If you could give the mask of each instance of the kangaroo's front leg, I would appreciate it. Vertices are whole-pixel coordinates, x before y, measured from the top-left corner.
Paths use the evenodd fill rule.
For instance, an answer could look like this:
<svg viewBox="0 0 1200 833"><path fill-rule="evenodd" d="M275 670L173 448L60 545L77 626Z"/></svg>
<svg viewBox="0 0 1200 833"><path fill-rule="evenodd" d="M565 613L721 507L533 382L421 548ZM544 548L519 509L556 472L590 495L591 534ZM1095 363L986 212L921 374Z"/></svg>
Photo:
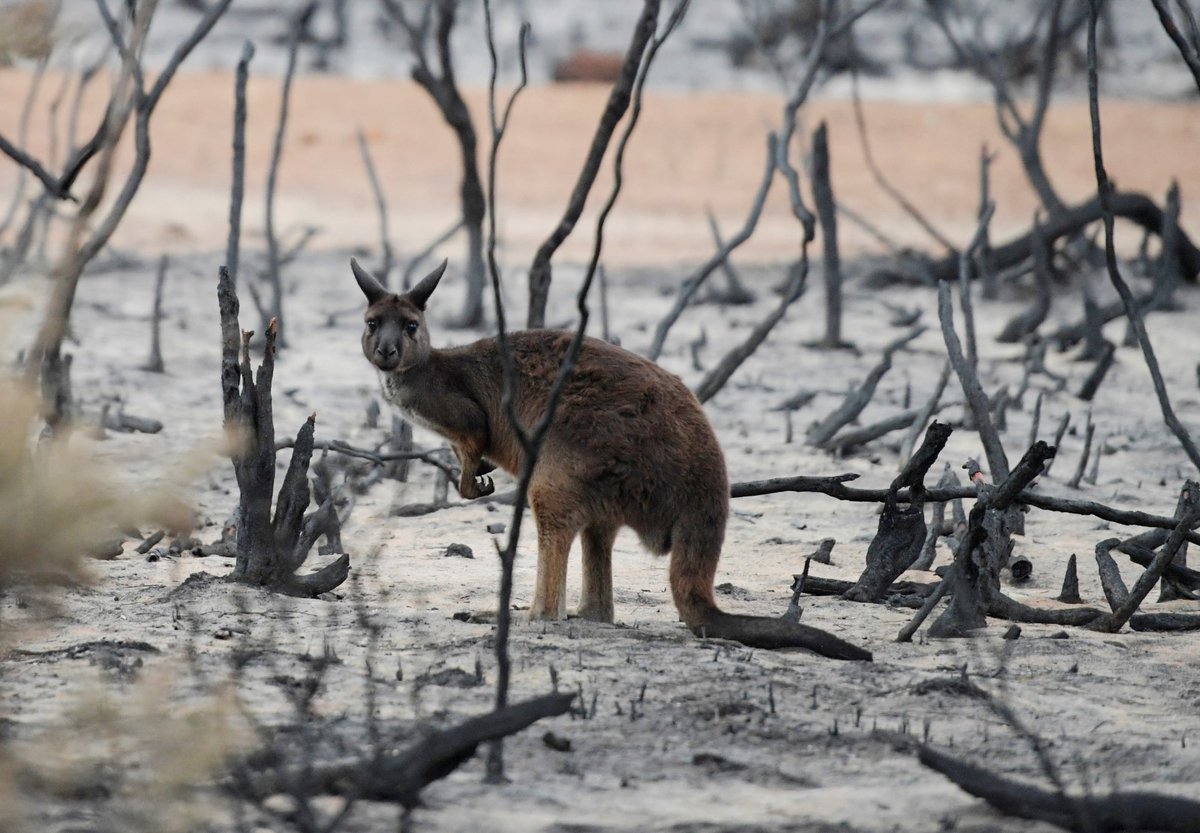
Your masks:
<svg viewBox="0 0 1200 833"><path fill-rule="evenodd" d="M454 450L462 468L459 483L459 493L465 499L474 499L492 494L495 490L494 484L491 477L483 476L484 472L494 471L494 466L484 460L479 449L469 445L461 445L455 444Z"/></svg>

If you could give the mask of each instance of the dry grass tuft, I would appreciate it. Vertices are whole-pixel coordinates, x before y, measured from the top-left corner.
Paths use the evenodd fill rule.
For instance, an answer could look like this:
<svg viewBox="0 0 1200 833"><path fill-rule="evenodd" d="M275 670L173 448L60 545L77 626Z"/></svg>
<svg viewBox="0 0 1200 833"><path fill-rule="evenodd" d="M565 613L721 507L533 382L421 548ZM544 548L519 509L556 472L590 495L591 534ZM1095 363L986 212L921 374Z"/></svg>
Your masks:
<svg viewBox="0 0 1200 833"><path fill-rule="evenodd" d="M58 5L50 0L0 0L0 66L10 63L13 58L28 58L39 59L47 57L55 44L54 32L58 13Z"/></svg>
<svg viewBox="0 0 1200 833"><path fill-rule="evenodd" d="M192 514L179 499L161 489L126 492L84 446L68 437L40 443L35 441L39 425L39 400L20 381L0 376L0 582L19 574L38 580L82 577L81 556L90 548L112 536L114 529L152 522L167 529L182 530L189 528Z"/></svg>

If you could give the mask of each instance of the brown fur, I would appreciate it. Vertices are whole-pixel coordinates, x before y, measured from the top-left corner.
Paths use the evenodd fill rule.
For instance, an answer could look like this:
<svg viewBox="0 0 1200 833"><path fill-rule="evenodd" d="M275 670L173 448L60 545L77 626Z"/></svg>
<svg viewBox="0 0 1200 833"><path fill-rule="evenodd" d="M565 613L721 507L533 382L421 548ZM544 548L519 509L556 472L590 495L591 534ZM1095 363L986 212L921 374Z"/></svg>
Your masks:
<svg viewBox="0 0 1200 833"><path fill-rule="evenodd" d="M725 531L730 492L723 455L712 428L696 398L680 380L651 361L602 341L586 338L560 399L527 491L538 533L538 566L532 616L564 619L567 559L574 539L582 535L584 581L579 616L606 622L613 621L611 562L613 540L620 526L632 527L650 552L670 555L670 586L682 620L694 630L733 627L738 620L775 622L722 614L715 605L713 583ZM481 477L488 461L513 474L521 470L523 452L502 404L502 364L497 338L486 338L466 346L441 350L430 347L423 309L446 264L404 295L389 294L355 263L354 273L370 304L365 314L364 354L379 369L385 398L451 442L462 466L459 490L466 499L492 493L491 478ZM515 402L523 425L532 426L541 418L571 336L560 331L530 330L509 335L516 372Z"/></svg>

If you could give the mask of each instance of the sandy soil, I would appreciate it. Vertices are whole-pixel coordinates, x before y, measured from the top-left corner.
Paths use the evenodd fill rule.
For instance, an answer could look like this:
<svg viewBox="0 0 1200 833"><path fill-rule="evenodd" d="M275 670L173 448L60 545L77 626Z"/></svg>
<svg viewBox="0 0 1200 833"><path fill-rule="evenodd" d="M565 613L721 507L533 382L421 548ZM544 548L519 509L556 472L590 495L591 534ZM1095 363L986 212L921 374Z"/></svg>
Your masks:
<svg viewBox="0 0 1200 833"><path fill-rule="evenodd" d="M298 77L276 198L279 229L319 228L318 246L378 246L378 219L355 139L356 127L367 135L388 201L393 245L401 252L417 252L457 220L458 145L426 95L411 82ZM783 100L766 93L711 93L651 95L628 155L626 185L609 230L608 263L670 265L705 259L713 250L704 211L711 207L728 236L742 226L763 172L766 132L779 127ZM866 117L874 156L893 184L953 242L969 239L978 197L978 157L984 144L997 155L992 170L995 240L1025 231L1038 205L1011 146L999 132L990 103L897 103L867 102ZM115 239L115 245L154 251L210 251L222 247L227 227L232 78L226 73L182 74L164 98L153 125L154 156L144 185ZM608 92L601 86L530 87L519 102L502 153L498 190L500 231L507 261L526 262L561 215ZM1200 210L1200 161L1190 150L1200 139L1200 104L1107 101L1103 109L1106 162L1119 187L1161 196L1174 178L1181 183L1185 217ZM878 187L864 162L850 103L821 99L805 110L804 136L823 119L829 123L834 189L839 202L863 216L901 245L928 249L932 241ZM1072 101L1050 109L1043 144L1046 168L1064 200L1075 203L1094 193L1086 103ZM248 246L262 246L265 180L277 115L278 82L254 77L248 93L247 184L244 225ZM767 264L796 256L798 241L785 190L776 183L760 226L739 257ZM14 137L28 75L0 69L0 132ZM582 259L590 249L591 211L564 250L564 258ZM862 250L879 244L845 219L838 230L847 250ZM50 158L49 125L34 119L27 144L39 158ZM478 125L486 124L486 94L476 89L468 95ZM14 168L0 167L0 193L10 193ZM79 122L90 126L100 114L98 99ZM42 97L49 98L58 81L49 78ZM608 169L595 194L608 191Z"/></svg>
<svg viewBox="0 0 1200 833"><path fill-rule="evenodd" d="M590 719L555 718L509 743L509 786L484 786L478 759L429 789L413 824L418 830L666 830L1043 831L1047 826L1004 819L916 763L896 734L925 738L1008 774L1038 778L1034 754L986 706L950 683L964 664L980 685L1014 703L1074 785L1155 789L1200 799L1200 684L1194 635L1114 634L1025 626L1018 642L1001 641L1002 622L972 641L894 643L909 612L822 598L807 599L804 618L876 652L870 666L704 644L677 623L661 564L623 533L614 558L618 626L522 624L513 635L514 697L544 692L552 677L597 705ZM270 646L244 670L235 690L256 721L278 726L292 715L284 690L327 645L339 658L314 706L319 719L354 741L363 737L365 637L353 619L360 602L384 628L372 656L380 719L401 738L422 719L440 725L489 708L495 676L491 626L455 621L452 614L494 607L497 567L489 524L509 522L508 509L479 500L414 520L389 516L394 506L430 499L434 475L418 466L411 484L383 483L360 497L344 536L356 580L334 599L300 602L215 584L172 593L193 572L225 573L228 561L190 557L151 561L133 551L94 566L95 585L58 594L61 615L46 624L18 593L0 599L0 620L21 627L21 648L52 652L97 639L146 641L154 649L7 656L0 668L10 734L23 749L87 709L132 714L146 733L122 745L102 733L71 737L70 751L103 759L93 772L126 771L111 797L30 806L31 830L172 829L176 804L148 802L145 784L170 780L153 742L221 693L237 650ZM98 273L83 281L76 311L75 388L88 411L117 395L128 412L164 421L162 435L115 435L94 448L141 482L162 478L216 438L220 418L215 273L227 212L228 75L186 75L163 103L154 166L119 239L123 248L176 254L165 309L166 376L143 372L154 269L141 264ZM304 256L288 273L291 338L276 372L276 425L286 435L315 409L319 436L371 446L384 434L363 424L377 384L358 350L357 295L345 264L347 247L373 246L376 224L352 135L357 124L370 136L390 199L398 247L415 250L454 218L454 148L423 96L406 84L303 79L282 178L280 211L287 224L317 223L323 251ZM729 229L737 225L759 174L764 130L778 118L777 98L741 94L653 98L630 161L628 190L609 237L614 331L631 350L644 351L683 268L709 254L702 207L709 203ZM734 480L857 471L867 485L885 485L899 466L896 451L883 441L839 461L802 443L803 426L831 410L898 332L885 324L891 303L921 308L926 325L937 322L932 292L851 286L845 328L860 352L819 353L804 346L818 336L823 301L815 283L772 337L708 406ZM975 201L977 153L983 140L1001 152L994 170L1000 237L1026 224L1034 205L986 107L872 104L868 114L879 160L902 188L956 240L967 236ZM795 495L737 500L718 580L732 585L722 600L730 610L773 615L788 602L790 578L823 537L838 539L828 576L854 579L877 522L869 507ZM604 94L595 90L534 90L519 104L500 187L506 262L515 275L558 212ZM1106 447L1096 482L1082 496L1169 515L1188 465L1157 413L1145 367L1135 349L1124 348L1091 409ZM1200 181L1194 105L1105 104L1108 163L1121 186L1161 193L1174 175L1188 195ZM701 380L687 344L707 333L698 360L708 369L777 302L771 293L795 247L795 230L778 199L740 262L759 301L743 308L692 308L676 328L661 362L693 385ZM1090 556L1095 541L1130 531L1092 519L1032 513L1017 548L1034 561L1034 579L1012 594L1040 605L1057 595L1066 559L1078 553L1084 599L1104 605ZM822 101L808 115L831 121L838 194L908 244L926 246L864 173L847 105ZM1181 312L1153 316L1152 330L1177 411L1197 433L1195 289L1186 289ZM1065 197L1079 198L1090 190L1085 110L1071 104L1051 112L1046 163ZM886 377L864 423L928 396L945 353L934 326ZM1021 286L979 309L981 368L989 391L1021 379L1021 348L996 345L993 336L1030 298ZM212 541L234 505L232 473L218 461L191 491ZM1047 395L1040 431L1045 439L1064 411L1079 425L1089 407L1072 396L1090 367L1052 354L1049 367L1071 379L1065 391ZM252 85L251 190L260 194L274 106L274 83ZM582 235L563 256L550 319L568 321ZM447 345L476 337L445 329L460 287L450 282L431 308L436 344ZM1082 432L1069 434L1043 491L1061 495L1082 449ZM770 409L802 387L820 394L795 420L798 441L787 443L783 417ZM1023 450L1039 379L1003 435L1011 457ZM533 582L532 526L524 528L515 603L528 605ZM367 831L395 823L393 807L359 806L346 829ZM981 452L973 435L958 430L943 458L954 465ZM456 686L430 674L479 665L486 684ZM229 808L203 791L193 802L230 830ZM1078 316L1078 293L1063 293L1051 314L1062 321ZM249 200L247 247L259 247L261 203ZM540 740L545 729L571 740L571 752L554 752ZM22 79L0 72L0 99L10 102ZM474 559L446 558L450 542L471 546ZM0 108L0 132L12 133L12 107ZM513 280L509 302L522 308L521 281ZM847 227L848 247L862 251L863 240ZM417 429L417 444L436 446L435 436Z"/></svg>

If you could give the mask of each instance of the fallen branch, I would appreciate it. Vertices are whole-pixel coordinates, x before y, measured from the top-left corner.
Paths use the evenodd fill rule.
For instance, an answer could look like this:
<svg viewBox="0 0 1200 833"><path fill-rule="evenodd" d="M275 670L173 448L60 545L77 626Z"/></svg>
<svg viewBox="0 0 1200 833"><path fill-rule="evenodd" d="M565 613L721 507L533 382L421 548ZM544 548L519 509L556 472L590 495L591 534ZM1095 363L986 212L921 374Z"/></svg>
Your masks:
<svg viewBox="0 0 1200 833"><path fill-rule="evenodd" d="M851 487L844 484L859 478L858 474L849 473L840 475L820 477L800 476L734 483L731 487L731 498L759 496L784 492L811 492L822 493L838 499L854 502L883 503L887 498L888 490ZM1122 510L1093 501L1060 498L1023 490L1017 499L1017 503L1049 511L1091 516L1127 526L1173 529L1179 524L1176 517L1155 515L1137 510ZM975 487L961 486L952 488L934 488L926 492L925 500L942 502L977 497ZM1190 543L1200 543L1200 533L1192 531L1186 536ZM901 490L896 497L902 501L911 499L906 490Z"/></svg>
<svg viewBox="0 0 1200 833"><path fill-rule="evenodd" d="M1164 226L1164 212L1151 198L1143 194L1131 192L1113 192L1109 203L1113 214L1133 222L1152 233L1161 234ZM1061 238L1079 233L1089 225L1102 219L1103 213L1099 197L1095 197L1085 203L1048 218L1042 230L1046 243L1051 246ZM1002 271L1017 266L1032 257L1037 235L1032 230L1022 236L991 250L993 268ZM1181 229L1177 243L1177 255L1185 276L1194 282L1200 274L1200 251ZM937 281L952 281L958 278L958 254L952 254L934 261L928 269Z"/></svg>
<svg viewBox="0 0 1200 833"><path fill-rule="evenodd" d="M421 792L426 786L448 775L473 756L479 744L513 735L541 719L567 713L575 697L575 693L553 693L498 709L490 713L469 719L456 726L434 732L402 752L375 756L351 762L326 765L307 763L295 768L238 777L230 787L241 796L260 801L272 795L303 789L307 794L318 793L341 795L372 801L396 802L409 809L418 806Z"/></svg>
<svg viewBox="0 0 1200 833"><path fill-rule="evenodd" d="M1164 574L1183 542L1185 537L1200 516L1200 483L1188 480L1185 484L1183 491L1186 497L1177 525L1148 568L1144 571L1126 597L1114 606L1113 613L1092 624L1092 629L1107 632L1118 632L1137 609L1151 589Z"/></svg>
<svg viewBox="0 0 1200 833"><path fill-rule="evenodd" d="M927 767L944 775L968 793L982 799L1005 815L1048 822L1064 829L1086 833L1103 833L1134 830L1165 831L1169 833L1200 833L1200 803L1167 795L1135 792L1104 795L1069 796L1004 777L996 773L958 759L926 745L919 749L918 760Z"/></svg>

